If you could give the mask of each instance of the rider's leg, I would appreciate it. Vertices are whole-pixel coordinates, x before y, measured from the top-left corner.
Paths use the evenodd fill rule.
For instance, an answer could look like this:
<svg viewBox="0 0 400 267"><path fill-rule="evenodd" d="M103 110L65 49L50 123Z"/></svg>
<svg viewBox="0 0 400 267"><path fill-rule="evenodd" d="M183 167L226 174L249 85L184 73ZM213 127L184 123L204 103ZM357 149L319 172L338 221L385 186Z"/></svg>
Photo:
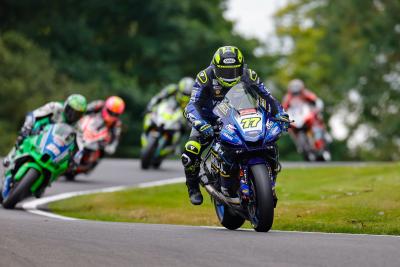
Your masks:
<svg viewBox="0 0 400 267"><path fill-rule="evenodd" d="M186 183L191 203L195 205L199 205L202 204L203 198L199 186L199 176L201 160L201 154L204 149L208 146L209 142L202 143L199 132L193 128L188 141L184 147L184 151L181 157L185 172L186 179Z"/></svg>
<svg viewBox="0 0 400 267"><path fill-rule="evenodd" d="M3 160L2 165L6 168L10 166L12 162L16 152L26 136L28 136L32 128L33 122L34 121L32 113L28 113L25 119L25 121L18 135L14 146Z"/></svg>

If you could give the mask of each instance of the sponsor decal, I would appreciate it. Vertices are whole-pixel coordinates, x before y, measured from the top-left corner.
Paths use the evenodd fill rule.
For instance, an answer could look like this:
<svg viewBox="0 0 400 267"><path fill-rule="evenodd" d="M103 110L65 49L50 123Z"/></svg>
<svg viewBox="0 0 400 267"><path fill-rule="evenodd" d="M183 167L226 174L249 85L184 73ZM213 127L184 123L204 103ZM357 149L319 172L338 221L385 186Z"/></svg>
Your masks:
<svg viewBox="0 0 400 267"><path fill-rule="evenodd" d="M233 137L227 133L225 132L223 132L222 135L226 138L231 141L233 141Z"/></svg>
<svg viewBox="0 0 400 267"><path fill-rule="evenodd" d="M50 151L55 155L56 155L60 154L60 150L53 144L50 144L46 146L46 149Z"/></svg>
<svg viewBox="0 0 400 267"><path fill-rule="evenodd" d="M272 127L274 123L273 122L269 120L266 124L267 129L271 129L271 127Z"/></svg>
<svg viewBox="0 0 400 267"><path fill-rule="evenodd" d="M228 64L232 64L236 62L235 58L225 58L223 61L223 63Z"/></svg>
<svg viewBox="0 0 400 267"><path fill-rule="evenodd" d="M257 113L257 110L253 108L248 108L250 109L241 109L239 112L241 116L250 114L254 114Z"/></svg>

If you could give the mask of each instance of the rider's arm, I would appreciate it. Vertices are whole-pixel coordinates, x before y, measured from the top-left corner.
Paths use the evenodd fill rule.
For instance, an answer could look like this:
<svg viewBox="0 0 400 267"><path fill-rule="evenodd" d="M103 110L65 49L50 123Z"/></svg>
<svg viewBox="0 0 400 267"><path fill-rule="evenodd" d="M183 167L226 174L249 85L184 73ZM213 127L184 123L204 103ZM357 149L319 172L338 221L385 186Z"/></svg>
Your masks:
<svg viewBox="0 0 400 267"><path fill-rule="evenodd" d="M163 100L177 93L178 87L174 84L170 84L163 89L156 95L151 99L147 106L147 111L150 111L152 108Z"/></svg>
<svg viewBox="0 0 400 267"><path fill-rule="evenodd" d="M323 101L319 98L312 92L308 90L305 90L304 95L305 99L309 102L313 104L317 112L321 112L323 110L324 106L324 105Z"/></svg>
<svg viewBox="0 0 400 267"><path fill-rule="evenodd" d="M204 119L201 115L201 104L203 101L207 101L207 97L206 95L208 80L209 80L205 71L201 71L197 76L196 80L194 84L190 100L184 111L184 115L189 122L193 125L195 120L196 121L204 121ZM210 99L208 99L208 101L213 101Z"/></svg>
<svg viewBox="0 0 400 267"><path fill-rule="evenodd" d="M62 103L56 102L50 102L39 108L27 114L24 124L21 130L22 135L27 135L30 133L34 126L36 122L42 119L49 118L50 123L51 122L54 114L62 111L63 107Z"/></svg>
<svg viewBox="0 0 400 267"><path fill-rule="evenodd" d="M100 111L103 107L104 105L104 101L102 100L97 100L90 102L88 105L87 112L86 112L87 114L96 113Z"/></svg>
<svg viewBox="0 0 400 267"><path fill-rule="evenodd" d="M260 80L256 72L250 69L247 69L250 82L257 86L253 87L255 88L257 92L266 102L270 108L270 113L274 116L277 114L285 112L281 104L273 97L269 91L265 86Z"/></svg>
<svg viewBox="0 0 400 267"><path fill-rule="evenodd" d="M111 133L111 139L110 143L105 146L104 150L108 155L114 154L118 146L121 133L121 129L122 125L121 121L117 121L114 127L112 128Z"/></svg>

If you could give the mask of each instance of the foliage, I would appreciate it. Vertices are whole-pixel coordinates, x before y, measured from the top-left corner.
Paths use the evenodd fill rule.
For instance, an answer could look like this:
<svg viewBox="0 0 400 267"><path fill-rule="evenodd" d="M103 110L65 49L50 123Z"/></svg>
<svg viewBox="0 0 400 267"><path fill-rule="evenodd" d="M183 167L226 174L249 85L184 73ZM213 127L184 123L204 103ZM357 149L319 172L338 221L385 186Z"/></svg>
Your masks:
<svg viewBox="0 0 400 267"><path fill-rule="evenodd" d="M398 17L400 10L400 2L377 0L372 1L352 0L348 1L318 0L291 0L288 5L276 14L277 32L282 42L292 46L291 50L285 52L280 60L281 67L274 78L283 86L290 79L296 77L304 79L307 85L325 100L328 107L327 111L328 115L334 115L341 110L345 111L344 120L350 130L350 136L356 133L363 142L358 146L354 146L352 157L367 159L382 159L387 160L400 158L400 119L397 115L399 110L400 92L400 48L399 44L400 28ZM351 146L355 139L350 138L347 144Z"/></svg>
<svg viewBox="0 0 400 267"><path fill-rule="evenodd" d="M23 34L35 42L43 52L50 55L48 71L57 76L68 77L83 88L96 86L96 90L90 94L90 99L103 98L112 94L121 95L127 102L127 111L124 117L125 126L121 149L119 151L120 156L132 155L133 146L139 144L138 134L141 130L141 115L147 101L166 84L177 81L183 76L195 76L200 70L208 65L214 51L218 46L226 44L235 44L242 49L249 63L260 65L261 59L256 59L252 52L258 46L258 42L244 39L232 33L232 23L224 19L222 14L225 8L223 0L198 1L180 0L163 1L159 0L141 1L137 0L97 1L87 0L83 1L73 0L62 1L26 0L19 1L5 0L0 2L0 32L12 30ZM36 95L35 98L44 100L55 97L56 90L42 94L36 89L30 92ZM19 109L22 114L35 105ZM22 117L21 113L14 115L20 121ZM8 107L3 115L14 109ZM52 88L53 84L48 84L48 88ZM9 120L12 125L16 120ZM50 96L43 99L42 95Z"/></svg>
<svg viewBox="0 0 400 267"><path fill-rule="evenodd" d="M74 89L84 93L86 90L80 89L65 76L56 74L49 57L48 53L27 39L22 35L12 31L3 33L0 37L0 98L1 102L0 109L0 134L2 138L0 140L0 153L5 154L10 148L10 144L14 143L15 135L22 122L26 112L46 103L46 101L55 100L62 101L64 97Z"/></svg>

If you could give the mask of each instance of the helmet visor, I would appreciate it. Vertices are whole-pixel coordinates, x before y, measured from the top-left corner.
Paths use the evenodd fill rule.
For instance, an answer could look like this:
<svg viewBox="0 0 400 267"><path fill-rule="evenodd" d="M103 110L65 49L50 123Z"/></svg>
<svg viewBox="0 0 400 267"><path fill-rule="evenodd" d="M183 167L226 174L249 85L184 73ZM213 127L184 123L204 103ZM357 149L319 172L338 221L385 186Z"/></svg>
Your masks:
<svg viewBox="0 0 400 267"><path fill-rule="evenodd" d="M74 109L69 105L66 105L64 112L65 114L66 121L69 123L74 123L78 121L82 116L84 112L81 112Z"/></svg>
<svg viewBox="0 0 400 267"><path fill-rule="evenodd" d="M243 66L233 67L234 68L230 67L229 68L225 67L226 66L220 67L216 66L215 71L215 75L219 78L228 81L233 81L239 77L242 76L243 72Z"/></svg>
<svg viewBox="0 0 400 267"><path fill-rule="evenodd" d="M106 108L107 112L110 116L118 118L121 114L116 112L114 112L107 108L107 110Z"/></svg>

